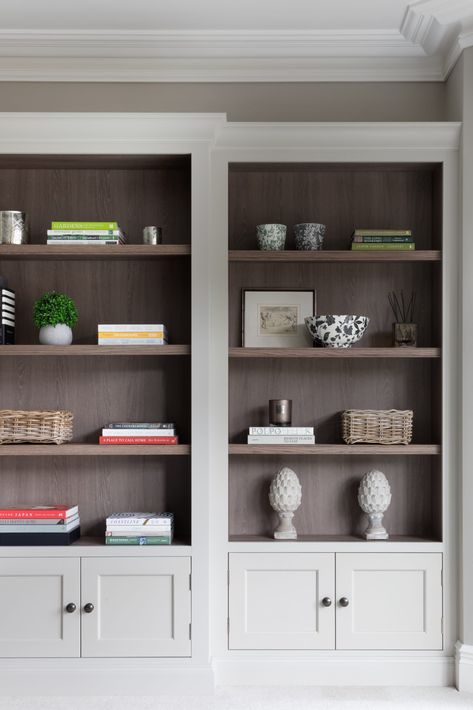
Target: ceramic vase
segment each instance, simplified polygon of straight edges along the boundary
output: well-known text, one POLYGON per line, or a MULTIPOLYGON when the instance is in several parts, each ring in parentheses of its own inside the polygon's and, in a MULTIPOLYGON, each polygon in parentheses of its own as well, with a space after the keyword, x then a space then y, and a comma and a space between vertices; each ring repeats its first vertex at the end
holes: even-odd
POLYGON ((285 246, 287 225, 279 224, 261 224, 256 226, 257 236, 257 244, 259 250, 266 250, 275 251, 284 250, 285 246))
POLYGON ((365 474, 360 483, 358 490, 358 501, 361 508, 368 516, 369 524, 365 532, 365 538, 368 540, 379 540, 388 539, 389 536, 382 524, 383 515, 388 508, 391 502, 391 491, 389 483, 384 473, 377 470, 373 470, 365 474))
POLYGON ((321 250, 323 247, 323 243, 326 229, 325 225, 318 223, 300 223, 293 226, 295 238, 295 245, 297 250, 321 250))
POLYGON ((301 504, 302 494, 300 482, 295 472, 288 467, 284 467, 276 474, 271 483, 269 494, 269 500, 272 507, 278 514, 280 523, 274 532, 274 538, 283 540, 292 539, 297 539, 297 532, 292 521, 295 512, 301 504))
POLYGON ((39 331, 39 340, 42 345, 71 345, 73 337, 71 328, 64 324, 58 324, 54 326, 50 325, 41 327, 39 331))

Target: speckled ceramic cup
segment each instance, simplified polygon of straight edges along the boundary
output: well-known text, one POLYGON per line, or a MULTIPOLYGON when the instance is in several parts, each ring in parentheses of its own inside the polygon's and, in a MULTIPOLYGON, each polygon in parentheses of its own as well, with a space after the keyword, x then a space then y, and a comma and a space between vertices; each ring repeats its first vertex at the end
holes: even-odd
POLYGON ((326 229, 325 225, 318 223, 302 223, 294 225, 293 229, 295 237, 296 250, 321 250, 323 247, 323 243, 326 229))
POLYGON ((286 225, 280 224, 261 224, 256 226, 257 236, 257 241, 258 249, 275 251, 284 250, 285 246, 286 234, 287 229, 286 225))

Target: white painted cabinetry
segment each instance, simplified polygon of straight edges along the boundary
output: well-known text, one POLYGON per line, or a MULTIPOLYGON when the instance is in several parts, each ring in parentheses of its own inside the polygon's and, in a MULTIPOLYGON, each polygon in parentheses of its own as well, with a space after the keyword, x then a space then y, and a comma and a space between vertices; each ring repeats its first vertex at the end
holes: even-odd
POLYGON ((409 649, 442 649, 442 555, 435 553, 380 553, 344 553, 336 555, 337 603, 337 649, 409 649), (346 607, 340 605, 341 597, 349 601, 346 607))
POLYGON ((334 608, 334 555, 327 553, 296 553, 240 554, 230 554, 230 588, 229 607, 230 631, 229 644, 231 649, 320 649, 333 648, 335 641, 334 608))
POLYGON ((433 650, 442 649, 442 555, 437 553, 336 553, 230 553, 229 630, 229 649, 291 650, 314 649, 433 650))
POLYGON ((126 558, 82 558, 81 564, 82 610, 82 656, 136 657, 191 656, 190 625, 191 603, 190 594, 190 559, 186 557, 174 558, 152 558, 140 559, 126 558))
POLYGON ((80 655, 80 560, 68 558, 0 558, 0 657, 76 657, 80 655), (72 603, 75 607, 74 612, 68 612, 66 606, 72 603))

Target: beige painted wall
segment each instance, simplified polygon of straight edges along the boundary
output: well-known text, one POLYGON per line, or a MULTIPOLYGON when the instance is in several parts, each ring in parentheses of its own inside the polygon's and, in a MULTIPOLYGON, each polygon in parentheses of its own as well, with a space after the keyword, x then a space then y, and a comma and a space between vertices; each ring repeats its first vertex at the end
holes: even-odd
POLYGON ((446 86, 439 82, 407 83, 246 83, 220 84, 161 83, 64 83, 0 82, 1 111, 69 111, 218 112, 227 113, 230 121, 445 121, 446 86))

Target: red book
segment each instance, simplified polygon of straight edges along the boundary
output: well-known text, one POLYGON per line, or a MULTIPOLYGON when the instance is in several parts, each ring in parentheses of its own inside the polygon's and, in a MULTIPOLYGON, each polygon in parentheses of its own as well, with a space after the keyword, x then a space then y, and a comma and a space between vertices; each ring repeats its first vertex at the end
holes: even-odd
POLYGON ((78 506, 56 505, 58 506, 24 506, 0 508, 0 519, 65 519, 78 514, 78 506))
POLYGON ((99 443, 109 445, 109 444, 120 445, 173 445, 178 444, 178 436, 168 436, 158 437, 150 436, 148 437, 144 436, 99 436, 99 443))

